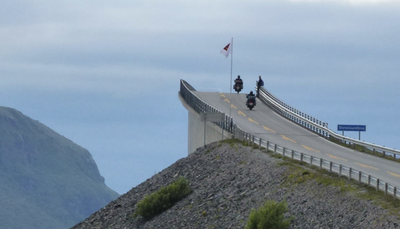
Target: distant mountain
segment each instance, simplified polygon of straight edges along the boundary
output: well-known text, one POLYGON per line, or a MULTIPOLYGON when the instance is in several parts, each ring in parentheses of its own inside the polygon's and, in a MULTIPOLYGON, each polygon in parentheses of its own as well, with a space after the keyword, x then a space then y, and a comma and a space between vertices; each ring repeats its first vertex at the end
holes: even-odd
POLYGON ((47 228, 56 229, 69 228, 79 222, 120 196, 105 185, 104 179, 100 174, 97 166, 90 153, 85 149, 59 134, 37 121, 33 120, 14 109, 0 106, 0 228, 15 229, 27 228, 32 229, 37 228, 43 229, 47 228))

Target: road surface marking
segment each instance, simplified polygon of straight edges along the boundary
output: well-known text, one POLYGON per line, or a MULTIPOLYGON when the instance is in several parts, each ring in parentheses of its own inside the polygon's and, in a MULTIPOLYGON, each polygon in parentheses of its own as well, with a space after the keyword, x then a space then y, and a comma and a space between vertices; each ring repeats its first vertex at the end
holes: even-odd
POLYGON ((363 167, 367 168, 376 169, 374 170, 379 170, 379 169, 374 167, 362 164, 358 163, 354 163, 356 164, 363 167))
POLYGON ((235 109, 237 109, 237 107, 236 107, 232 104, 231 103, 231 107, 235 109))
POLYGON ((296 143, 297 143, 297 142, 283 135, 280 136, 285 140, 292 141, 290 142, 296 143))
POLYGON ((268 131, 270 131, 274 133, 275 133, 277 132, 265 126, 263 126, 264 129, 268 131))
POLYGON ((230 102, 223 93, 220 93, 220 96, 226 98, 223 100, 229 103, 230 103, 230 102))
POLYGON ((245 115, 242 111, 239 110, 238 112, 241 116, 242 115, 246 117, 246 113, 245 115))
POLYGON ((328 154, 326 154, 330 157, 336 159, 342 160, 347 162, 349 160, 345 159, 335 156, 328 154))
POLYGON ((312 148, 305 145, 303 145, 301 146, 305 148, 305 149, 319 153, 320 153, 320 151, 312 148))
POLYGON ((254 120, 250 118, 248 118, 249 121, 254 123, 259 124, 259 123, 254 120))
POLYGON ((395 173, 387 172, 389 174, 396 177, 400 178, 400 175, 395 173))

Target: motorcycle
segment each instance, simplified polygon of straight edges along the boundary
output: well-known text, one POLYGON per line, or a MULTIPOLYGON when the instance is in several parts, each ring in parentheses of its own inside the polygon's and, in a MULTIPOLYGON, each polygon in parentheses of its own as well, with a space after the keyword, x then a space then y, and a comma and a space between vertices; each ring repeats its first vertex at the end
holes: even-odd
POLYGON ((247 107, 251 110, 256 106, 256 97, 254 96, 247 96, 247 98, 248 98, 246 103, 247 107))
POLYGON ((237 83, 235 83, 234 88, 234 89, 238 94, 243 88, 243 86, 241 84, 237 83))

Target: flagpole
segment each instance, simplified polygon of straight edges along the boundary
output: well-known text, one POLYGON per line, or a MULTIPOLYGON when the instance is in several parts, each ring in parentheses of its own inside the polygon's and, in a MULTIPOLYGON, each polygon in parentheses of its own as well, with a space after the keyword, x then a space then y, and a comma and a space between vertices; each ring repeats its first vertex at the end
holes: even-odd
POLYGON ((233 36, 231 39, 231 61, 230 76, 230 93, 232 93, 232 81, 233 83, 232 78, 232 71, 233 55, 233 36))
MULTIPOLYGON (((230 77, 230 96, 232 92, 232 81, 233 83, 232 78, 233 58, 233 36, 231 39, 231 62, 230 77)), ((232 121, 231 113, 231 109, 232 105, 230 103, 229 116, 231 119, 232 121)), ((232 129, 232 123, 231 121, 230 126, 232 129)))

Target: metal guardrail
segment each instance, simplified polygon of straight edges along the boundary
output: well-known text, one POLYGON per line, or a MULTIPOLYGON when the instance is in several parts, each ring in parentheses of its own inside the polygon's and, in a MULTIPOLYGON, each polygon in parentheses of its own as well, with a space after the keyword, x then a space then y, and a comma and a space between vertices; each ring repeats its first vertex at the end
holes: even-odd
MULTIPOLYGON (((192 86, 182 79, 180 82, 180 93, 182 97, 186 102, 189 106, 190 106, 198 113, 222 113, 222 112, 209 105, 194 94, 193 95, 192 91, 196 91, 192 86)), ((233 119, 227 115, 225 115, 224 121, 220 122, 212 122, 217 125, 226 131, 230 133, 234 133, 237 126, 233 123, 233 119)))
POLYGON ((260 89, 260 99, 269 106, 282 116, 306 128, 315 133, 327 138, 335 139, 345 144, 352 145, 359 145, 364 147, 374 152, 382 153, 385 156, 392 156, 396 158, 400 156, 400 151, 395 149, 370 143, 341 135, 333 131, 328 128, 328 123, 319 120, 313 117, 290 106, 277 98, 269 92, 262 86, 260 89))
MULTIPOLYGON (((232 134, 237 139, 248 142, 252 146, 256 145, 260 148, 264 148, 275 153, 280 154, 285 157, 289 157, 294 160, 307 163, 329 171, 329 172, 336 173, 340 176, 345 176, 350 180, 352 179, 372 187, 379 191, 383 191, 387 196, 389 194, 400 199, 400 193, 395 186, 393 186, 377 178, 358 170, 320 158, 312 156, 283 147, 250 134, 243 131, 234 123, 232 118, 226 115, 225 116, 225 122, 214 122, 214 123, 232 134)), ((283 116, 288 118, 323 136, 328 137, 334 133, 327 128, 327 124, 303 113, 289 106, 276 98, 262 87, 260 90, 260 99, 270 106, 283 116)), ((198 113, 206 112, 223 113, 209 105, 191 92, 196 91, 192 86, 182 79, 180 82, 180 93, 183 99, 198 113)))
POLYGON ((249 143, 253 148, 256 144, 260 149, 264 148, 275 153, 281 154, 282 156, 286 157, 315 166, 333 173, 346 177, 350 180, 352 179, 368 186, 373 187, 378 191, 383 191, 387 195, 391 195, 396 198, 400 199, 400 191, 394 186, 386 182, 361 171, 345 166, 341 164, 337 164, 331 161, 309 155, 286 148, 257 137, 237 129, 237 133, 235 135, 238 139, 249 143))
POLYGON ((273 109, 282 116, 287 118, 292 121, 308 129, 311 131, 323 136, 329 139, 329 132, 325 129, 327 129, 328 123, 319 120, 303 112, 288 105, 274 96, 263 87, 260 87, 260 95, 259 99, 261 100, 273 109))

